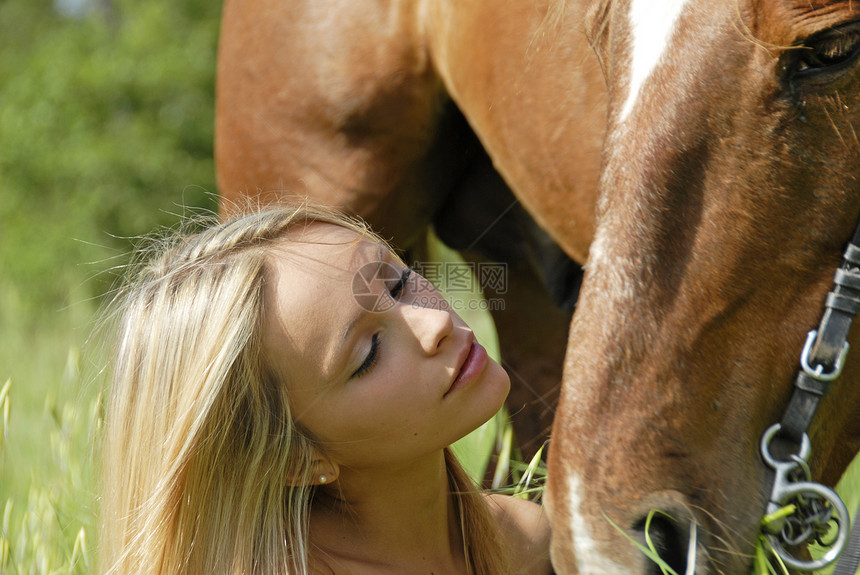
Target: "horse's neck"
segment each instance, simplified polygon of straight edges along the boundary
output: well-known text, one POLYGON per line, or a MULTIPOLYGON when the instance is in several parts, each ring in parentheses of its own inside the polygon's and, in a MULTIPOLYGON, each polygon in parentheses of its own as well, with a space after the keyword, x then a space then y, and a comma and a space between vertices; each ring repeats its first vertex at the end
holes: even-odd
POLYGON ((458 104, 497 166, 522 203, 570 256, 584 262, 594 231, 593 217, 605 125, 606 95, 602 71, 584 33, 584 2, 552 3, 539 7, 527 2, 506 4, 505 10, 494 10, 481 3, 447 0, 422 15, 431 57, 451 97, 458 104))

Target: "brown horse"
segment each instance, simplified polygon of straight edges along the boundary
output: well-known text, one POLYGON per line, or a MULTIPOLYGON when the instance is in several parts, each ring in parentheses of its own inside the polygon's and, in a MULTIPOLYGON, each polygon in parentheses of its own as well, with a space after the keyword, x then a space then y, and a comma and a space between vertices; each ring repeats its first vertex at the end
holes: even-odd
MULTIPOLYGON (((556 405, 571 313, 581 274, 579 263, 584 262, 593 231, 593 211, 604 122, 604 91, 585 92, 574 101, 567 97, 570 85, 602 85, 601 71, 583 36, 574 33, 581 18, 563 20, 547 6, 523 3, 489 15, 478 4, 459 3, 248 0, 226 0, 218 62, 216 156, 220 192, 228 201, 242 194, 258 195, 264 203, 286 194, 301 194, 357 212, 417 260, 429 223, 450 246, 462 249, 467 260, 507 265, 507 281, 499 295, 505 306, 491 310, 500 336, 502 357, 514 383, 508 403, 521 444, 530 453, 547 437, 556 405), (577 46, 558 40, 568 35, 577 37, 577 46), (537 218, 537 226, 519 201, 537 218)), ((485 286, 486 297, 495 299, 497 286, 485 286)))
MULTIPOLYGON (((416 249, 429 222, 469 256, 509 263, 508 307, 496 316, 505 358, 539 396, 550 397, 568 318, 547 295, 547 285, 563 299, 573 293, 566 275, 550 275, 558 253, 506 197, 509 187, 538 224, 575 261, 588 263, 567 350, 562 397, 554 426, 547 500, 554 531, 553 558, 559 574, 650 573, 656 569, 624 536, 641 539, 646 516, 652 508, 666 512, 651 523, 653 537, 672 566, 683 573, 691 524, 696 526, 697 573, 747 573, 773 474, 758 456, 759 437, 786 407, 805 334, 817 324, 840 254, 860 211, 860 146, 853 126, 860 98, 858 63, 860 3, 822 0, 514 1, 491 6, 472 0, 308 1, 226 0, 219 58, 216 157, 222 194, 304 194, 356 211, 404 247, 416 249)), ((816 479, 832 484, 860 445, 860 362, 849 354, 847 366, 813 421, 811 466, 816 479)), ((513 408, 534 402, 534 396, 518 395, 513 408)))

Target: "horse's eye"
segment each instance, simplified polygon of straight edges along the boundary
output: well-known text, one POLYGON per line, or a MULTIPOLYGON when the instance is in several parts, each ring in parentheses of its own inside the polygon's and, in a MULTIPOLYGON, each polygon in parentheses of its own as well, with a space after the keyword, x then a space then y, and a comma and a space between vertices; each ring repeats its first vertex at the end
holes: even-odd
POLYGON ((796 51, 797 61, 796 71, 798 75, 811 74, 827 71, 836 71, 837 68, 854 60, 860 52, 860 22, 852 22, 852 23, 825 31, 811 37, 796 51))

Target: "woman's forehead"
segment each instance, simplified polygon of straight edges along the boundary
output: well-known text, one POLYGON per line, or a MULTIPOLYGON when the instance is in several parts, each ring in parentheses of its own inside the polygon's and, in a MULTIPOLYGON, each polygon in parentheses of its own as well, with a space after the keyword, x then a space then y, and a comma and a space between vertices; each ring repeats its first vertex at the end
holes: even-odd
POLYGON ((330 224, 314 224, 305 230, 288 233, 270 255, 268 276, 264 296, 267 301, 266 333, 271 342, 280 341, 279 348, 288 340, 297 353, 317 356, 321 351, 324 357, 333 353, 332 330, 342 330, 359 309, 353 291, 354 275, 367 263, 389 260, 390 253, 387 247, 372 238, 363 236, 351 230, 330 224))
POLYGON ((357 266, 369 261, 379 261, 387 259, 388 248, 372 237, 360 234, 348 228, 326 223, 314 223, 298 229, 290 230, 275 244, 269 257, 269 262, 276 272, 302 275, 311 273, 322 274, 322 279, 334 279, 341 273, 350 273, 357 266))
POLYGON ((386 273, 392 264, 403 264, 386 244, 372 235, 361 234, 351 229, 328 223, 314 223, 290 231, 275 245, 267 257, 267 275, 264 298, 269 301, 269 309, 280 308, 283 313, 288 306, 295 312, 297 308, 305 312, 330 304, 331 298, 341 298, 339 307, 351 307, 357 304, 355 289, 363 287, 370 268, 381 270, 372 276, 391 280, 386 273))

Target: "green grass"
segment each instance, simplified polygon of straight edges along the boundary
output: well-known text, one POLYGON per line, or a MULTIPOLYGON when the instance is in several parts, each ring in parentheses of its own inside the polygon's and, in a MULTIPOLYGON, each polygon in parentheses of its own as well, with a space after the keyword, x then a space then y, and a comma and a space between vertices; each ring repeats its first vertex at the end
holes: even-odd
POLYGON ((0 536, 0 573, 88 573, 93 571, 92 555, 95 531, 94 445, 101 419, 100 398, 95 386, 87 382, 74 332, 55 325, 41 325, 27 332, 3 332, 2 372, 16 375, 5 380, 0 392, 0 407, 3 411, 0 457, 0 508, 4 511, 0 536))

